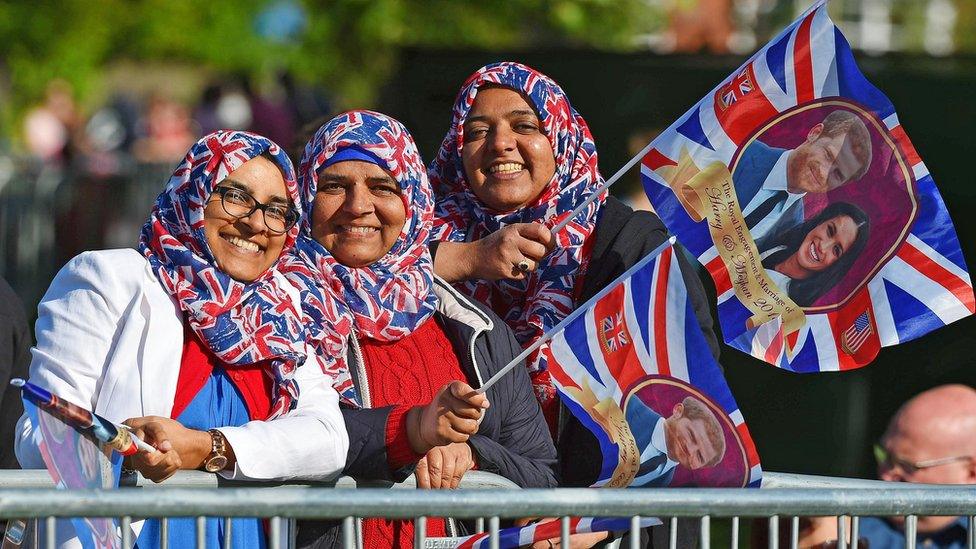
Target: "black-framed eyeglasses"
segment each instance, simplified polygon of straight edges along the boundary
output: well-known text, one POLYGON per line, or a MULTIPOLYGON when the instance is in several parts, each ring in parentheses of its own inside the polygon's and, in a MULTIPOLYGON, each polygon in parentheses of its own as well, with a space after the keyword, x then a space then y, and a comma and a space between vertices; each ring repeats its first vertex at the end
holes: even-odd
POLYGON ((251 215, 258 210, 262 211, 267 229, 271 232, 277 234, 284 234, 298 222, 298 212, 289 204, 274 202, 265 204, 258 201, 248 192, 239 188, 217 186, 213 192, 219 194, 223 210, 229 215, 238 219, 251 215))
POLYGON ((961 461, 974 459, 970 456, 956 456, 915 462, 900 458, 888 450, 879 443, 873 445, 873 453, 879 469, 884 470, 888 470, 897 467, 907 475, 911 475, 921 470, 961 461))

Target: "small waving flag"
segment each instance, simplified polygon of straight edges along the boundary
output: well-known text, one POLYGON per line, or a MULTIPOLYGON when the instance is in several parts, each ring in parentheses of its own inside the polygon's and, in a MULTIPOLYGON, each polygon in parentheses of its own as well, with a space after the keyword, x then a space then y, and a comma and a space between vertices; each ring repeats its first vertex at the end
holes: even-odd
POLYGON ((650 201, 667 226, 712 275, 717 289, 719 321, 727 344, 765 361, 795 372, 837 371, 869 364, 883 347, 908 341, 976 312, 972 283, 951 220, 933 180, 901 124, 890 100, 864 78, 841 31, 832 23, 822 0, 814 5, 647 146, 641 160, 642 181, 650 201))
MULTIPOLYGON (((59 489, 110 489, 118 487, 123 454, 104 444, 101 438, 123 439, 122 448, 135 450, 135 444, 125 431, 85 409, 63 400, 39 387, 21 380, 11 382, 22 389, 25 410, 33 427, 34 444, 38 447, 49 473, 59 489), (126 433, 120 437, 119 431, 126 433)), ((80 543, 86 549, 115 549, 122 546, 119 531, 115 519, 85 517, 69 519, 80 543)), ((64 532, 63 521, 58 520, 57 532, 64 532)))
POLYGON ((668 246, 657 254, 648 255, 572 315, 563 329, 553 336, 548 347, 550 371, 562 401, 599 441, 603 460, 602 471, 593 486, 614 487, 720 486, 725 487, 759 486, 762 471, 754 443, 721 372, 709 350, 689 301, 674 248, 668 246))

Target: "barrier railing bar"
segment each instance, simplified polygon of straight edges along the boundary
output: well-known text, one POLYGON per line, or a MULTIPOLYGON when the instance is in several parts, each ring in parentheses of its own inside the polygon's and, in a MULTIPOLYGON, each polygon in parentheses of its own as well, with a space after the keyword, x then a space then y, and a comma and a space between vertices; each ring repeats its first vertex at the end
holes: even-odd
POLYGON ((700 518, 700 545, 701 549, 710 549, 710 516, 706 514, 700 518))
POLYGON ((905 529, 906 549, 915 549, 916 545, 917 527, 917 515, 908 515, 906 519, 905 529))
POLYGON ((358 544, 356 527, 358 522, 356 518, 352 516, 348 516, 343 519, 343 549, 356 549, 358 544))
POLYGON ((48 516, 45 520, 45 547, 48 549, 55 549, 56 535, 56 518, 52 516, 48 516))
POLYGON ((414 544, 414 548, 423 548, 426 543, 426 527, 427 521, 425 516, 417 516, 414 521, 414 531, 415 535, 414 544))
POLYGON ((859 542, 859 517, 855 515, 851 517, 851 545, 852 549, 859 549, 858 540, 859 542))
MULTIPOLYGON (((124 474, 119 482, 122 487, 158 488, 259 487, 312 487, 357 488, 376 487, 414 490, 416 485, 413 476, 398 484, 379 481, 361 481, 345 476, 331 482, 292 481, 280 483, 226 480, 212 474, 200 471, 179 471, 164 483, 157 484, 136 474, 124 474)), ((887 482, 874 480, 774 472, 764 472, 762 489, 799 488, 874 489, 897 490, 942 486, 938 485, 887 482)), ((55 486, 46 470, 0 470, 0 488, 42 488, 55 486)), ((516 484, 506 478, 482 471, 470 471, 463 476, 460 487, 466 489, 482 487, 519 488, 516 484)))
POLYGON ((479 534, 485 532, 484 517, 478 517, 475 521, 475 533, 479 534))
POLYGON ((180 516, 214 515, 240 517, 271 516, 340 519, 350 515, 410 519, 416 516, 451 516, 470 519, 485 516, 516 518, 530 516, 634 516, 696 517, 707 514, 714 517, 767 516, 771 509, 782 515, 819 516, 850 514, 877 516, 908 515, 937 515, 952 516, 976 514, 976 486, 942 486, 935 488, 905 488, 894 490, 858 489, 794 489, 738 490, 707 488, 633 490, 570 488, 552 490, 536 489, 514 490, 465 490, 305 489, 290 487, 275 488, 273 499, 266 488, 249 488, 138 490, 104 490, 0 489, 0 519, 53 515, 57 517, 180 516))
POLYGON ((734 516, 731 520, 731 538, 730 545, 731 549, 737 549, 739 542, 739 525, 740 521, 738 516, 734 516))
POLYGON ((846 531, 846 515, 842 515, 837 518, 837 549, 847 549, 848 545, 846 531))
POLYGON ((969 549, 976 549, 976 516, 972 515, 968 517, 967 542, 969 549))
POLYGON ((269 545, 269 549, 281 549, 281 516, 272 516, 270 520, 269 545))
POLYGON ((224 525, 223 540, 222 545, 223 549, 231 549, 232 545, 232 536, 233 520, 229 517, 224 517, 224 525))
POLYGON ((499 549, 499 527, 500 521, 499 516, 491 516, 489 519, 489 545, 490 549, 499 549))
POLYGON ((169 518, 163 517, 160 521, 160 545, 161 549, 168 549, 168 534, 169 518))
POLYGON ((768 518, 768 549, 778 549, 779 537, 779 518, 776 514, 768 518))
POLYGON ((669 549, 677 549, 677 521, 678 521, 677 517, 671 517, 669 520, 669 549))
POLYGON ((132 537, 131 523, 132 521, 130 516, 123 516, 120 522, 122 532, 121 541, 121 545, 123 549, 130 549, 134 544, 132 537))
POLYGON ((631 519, 630 532, 629 549, 639 549, 640 543, 640 516, 635 515, 631 519))
POLYGON ((560 545, 561 549, 570 549, 570 540, 569 536, 570 528, 570 517, 565 516, 560 519, 561 523, 560 528, 560 545))
POLYGON ((206 549, 207 546, 206 541, 206 517, 202 516, 197 516, 195 520, 196 526, 196 545, 197 549, 206 549))
POLYGON ((800 520, 800 516, 793 516, 791 519, 791 536, 790 549, 798 549, 799 540, 800 520))

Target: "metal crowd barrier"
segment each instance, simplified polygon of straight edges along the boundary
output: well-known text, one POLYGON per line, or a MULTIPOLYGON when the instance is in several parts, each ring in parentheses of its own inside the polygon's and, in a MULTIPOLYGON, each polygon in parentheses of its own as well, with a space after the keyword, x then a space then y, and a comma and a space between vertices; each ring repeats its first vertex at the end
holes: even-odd
MULTIPOLYGON (((677 547, 675 522, 679 516, 700 520, 699 548, 711 549, 712 519, 731 520, 731 547, 739 547, 740 518, 768 518, 769 548, 779 548, 779 517, 791 519, 791 547, 797 548, 800 516, 851 516, 851 539, 858 540, 859 516, 906 516, 906 548, 914 548, 917 516, 940 515, 968 517, 969 531, 968 548, 976 549, 976 486, 917 485, 779 473, 766 473, 763 489, 644 489, 622 490, 596 489, 514 489, 510 481, 482 472, 468 472, 459 490, 408 490, 368 487, 345 478, 328 487, 295 484, 270 487, 216 487, 215 476, 187 471, 157 487, 136 479, 128 485, 149 488, 91 491, 59 491, 51 488, 42 471, 4 472, 0 477, 0 518, 34 518, 44 520, 52 533, 55 517, 120 517, 124 527, 138 517, 197 517, 199 529, 205 524, 204 516, 270 518, 269 548, 281 548, 283 521, 297 519, 342 519, 347 532, 344 547, 356 547, 352 534, 355 518, 374 517, 415 520, 417 547, 451 547, 450 539, 426 537, 426 517, 449 516, 474 520, 494 536, 502 520, 533 516, 562 517, 562 531, 569 531, 569 516, 632 517, 631 528, 636 532, 640 517, 671 517, 671 548, 677 547)), ((848 548, 845 521, 838 520, 837 540, 839 549, 848 548)), ((637 536, 632 536, 630 547, 638 547, 637 536)), ((54 547, 53 535, 48 537, 46 547, 54 547)), ((127 535, 123 545, 130 548, 132 541, 127 535)), ((394 488, 412 488, 411 481, 394 488)), ((490 547, 497 547, 497 539, 491 539, 490 547)))

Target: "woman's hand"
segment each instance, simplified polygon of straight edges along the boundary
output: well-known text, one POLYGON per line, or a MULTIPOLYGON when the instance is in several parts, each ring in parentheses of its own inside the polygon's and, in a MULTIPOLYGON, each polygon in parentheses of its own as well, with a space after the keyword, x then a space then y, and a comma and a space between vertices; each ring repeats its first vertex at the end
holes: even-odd
POLYGON ((418 488, 429 489, 456 489, 465 473, 475 466, 473 450, 467 443, 452 443, 446 446, 440 446, 432 449, 418 462, 415 474, 418 488))
POLYGON ((180 455, 173 447, 161 425, 157 423, 147 423, 141 427, 131 429, 133 434, 158 450, 152 453, 141 451, 127 457, 127 468, 139 471, 143 476, 157 483, 164 481, 182 467, 182 461, 180 455))
POLYGON ((553 248, 555 242, 551 232, 541 223, 517 223, 505 227, 477 241, 465 243, 447 241, 439 243, 434 263, 435 272, 442 278, 449 282, 473 279, 495 280, 504 279, 521 280, 538 267, 539 263, 553 248))
POLYGON ((157 416, 146 416, 137 418, 131 418, 122 423, 130 427, 134 434, 152 446, 160 448, 159 444, 169 444, 173 452, 177 454, 181 463, 178 468, 183 469, 198 469, 209 455, 212 449, 211 435, 205 431, 200 431, 187 428, 173 419, 157 416))
POLYGON ((411 447, 417 454, 425 454, 433 448, 450 444, 466 442, 469 436, 476 433, 482 414, 489 405, 486 395, 478 393, 466 383, 455 381, 442 387, 431 403, 425 406, 414 407, 407 413, 407 435, 411 447))

